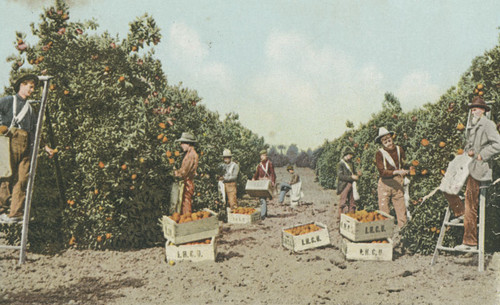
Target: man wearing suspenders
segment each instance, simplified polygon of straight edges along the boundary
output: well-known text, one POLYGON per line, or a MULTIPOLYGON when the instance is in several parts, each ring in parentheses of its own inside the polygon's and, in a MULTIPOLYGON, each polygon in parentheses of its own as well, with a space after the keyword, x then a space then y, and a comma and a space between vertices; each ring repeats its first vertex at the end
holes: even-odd
POLYGON ((390 213, 389 202, 392 201, 396 214, 398 227, 400 228, 404 226, 407 220, 406 213, 406 209, 404 195, 404 176, 408 174, 408 170, 403 169, 405 157, 405 152, 401 147, 394 144, 393 139, 394 132, 390 132, 384 127, 379 128, 379 133, 374 142, 382 144, 382 148, 379 149, 376 154, 376 164, 380 177, 378 181, 378 197, 379 209, 386 213, 390 213))
MULTIPOLYGON (((261 161, 258 166, 252 180, 271 180, 272 186, 275 186, 276 177, 274 169, 272 162, 268 159, 267 154, 267 150, 263 150, 259 152, 261 161)), ((263 197, 264 198, 260 198, 261 208, 261 218, 264 219, 267 215, 267 198, 263 197)))
POLYGON ((10 162, 12 173, 11 177, 1 177, 0 182, 0 219, 4 222, 9 223, 13 223, 21 221, 23 213, 23 206, 26 195, 26 189, 29 176, 30 162, 31 153, 35 135, 37 118, 27 100, 27 99, 33 92, 38 82, 38 76, 31 74, 27 74, 18 79, 14 85, 15 95, 5 97, 0 99, 0 132, 1 136, 8 136, 10 139, 10 162), (10 211, 8 215, 5 213, 7 210, 7 204, 10 199, 10 211))
POLYGON ((223 170, 224 174, 219 178, 219 182, 223 184, 223 189, 221 186, 221 190, 223 190, 227 202, 232 210, 237 204, 237 179, 239 171, 239 165, 232 160, 232 152, 228 149, 224 149, 223 154, 223 159, 224 163, 221 166, 223 170))

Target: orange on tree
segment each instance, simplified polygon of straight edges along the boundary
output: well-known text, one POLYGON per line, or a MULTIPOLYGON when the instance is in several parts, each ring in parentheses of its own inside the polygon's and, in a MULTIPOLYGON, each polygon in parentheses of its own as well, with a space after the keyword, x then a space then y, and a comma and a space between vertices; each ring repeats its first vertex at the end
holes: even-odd
POLYGON ((125 81, 125 77, 124 76, 120 76, 118 80, 120 81, 118 82, 121 82, 125 81))
POLYGON ((464 150, 461 148, 457 150, 457 154, 460 155, 464 153, 464 150))
POLYGON ((163 129, 167 128, 166 127, 166 124, 162 122, 163 123, 159 123, 159 127, 163 129))
POLYGON ((101 242, 102 240, 102 236, 98 235, 100 236, 97 236, 97 242, 101 242))
POLYGON ((101 160, 98 164, 99 168, 101 168, 101 169, 105 167, 105 165, 101 160))
POLYGON ((462 123, 458 123, 456 128, 461 131, 465 129, 465 127, 462 123))
POLYGON ((166 156, 170 158, 172 155, 171 151, 166 151, 166 156))
POLYGON ((180 154, 180 152, 179 151, 175 151, 174 154, 175 156, 179 156, 180 154))
POLYGON ((132 180, 135 180, 137 178, 137 174, 132 174, 131 177, 132 180))
POLYGON ((162 133, 158 135, 157 138, 159 140, 163 139, 164 135, 163 133, 162 133))
POLYGON ((413 160, 412 163, 413 166, 418 166, 419 165, 419 161, 417 160, 413 160))
POLYGON ((439 147, 442 148, 444 148, 446 145, 446 143, 442 141, 439 143, 439 147))
POLYGON ((125 164, 124 163, 121 167, 122 170, 126 170, 127 169, 127 165, 125 164))
POLYGON ((424 139, 421 140, 421 144, 422 146, 426 146, 430 143, 429 142, 428 140, 424 138, 424 139))

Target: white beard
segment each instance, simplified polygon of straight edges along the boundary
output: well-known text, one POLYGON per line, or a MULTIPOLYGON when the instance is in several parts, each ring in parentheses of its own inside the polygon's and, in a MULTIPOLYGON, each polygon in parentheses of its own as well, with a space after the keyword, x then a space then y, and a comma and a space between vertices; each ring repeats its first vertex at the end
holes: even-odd
POLYGON ((480 120, 481 116, 479 116, 473 115, 471 122, 474 127, 478 122, 480 120))

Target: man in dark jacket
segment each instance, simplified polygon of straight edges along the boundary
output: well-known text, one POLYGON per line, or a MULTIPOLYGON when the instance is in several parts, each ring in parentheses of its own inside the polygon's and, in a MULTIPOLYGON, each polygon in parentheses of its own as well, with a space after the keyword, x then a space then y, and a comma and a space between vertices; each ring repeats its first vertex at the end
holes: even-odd
POLYGON ((340 218, 340 214, 351 212, 349 213, 355 212, 356 208, 356 204, 354 198, 354 189, 356 186, 354 182, 358 180, 362 173, 359 171, 355 174, 352 158, 354 157, 354 151, 349 147, 344 147, 341 159, 338 165, 337 174, 337 178, 338 182, 337 187, 337 194, 340 195, 339 205, 339 220, 340 218))
POLYGON ((11 177, 4 177, 0 179, 0 220, 5 223, 15 223, 21 221, 23 214, 23 206, 26 196, 26 188, 28 183, 31 153, 35 135, 36 123, 36 115, 27 101, 28 97, 33 93, 35 88, 39 81, 37 76, 32 74, 27 74, 18 79, 14 85, 15 95, 5 97, 0 100, 0 135, 10 137, 10 161, 12 172, 11 177), (9 215, 5 214, 8 200, 10 203, 10 210, 9 215))

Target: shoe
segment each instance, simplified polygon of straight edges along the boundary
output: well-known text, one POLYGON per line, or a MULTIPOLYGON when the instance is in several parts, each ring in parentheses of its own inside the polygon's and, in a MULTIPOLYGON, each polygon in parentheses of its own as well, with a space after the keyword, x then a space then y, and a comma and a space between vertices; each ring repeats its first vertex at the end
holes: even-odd
POLYGON ((10 217, 6 214, 2 214, 1 216, 0 214, 0 222, 7 224, 21 223, 22 219, 21 217, 10 217))
POLYGON ((460 251, 464 251, 477 250, 477 246, 472 246, 464 244, 460 244, 462 245, 455 246, 454 249, 460 251))
POLYGON ((461 216, 460 216, 451 220, 451 221, 448 222, 452 224, 457 224, 462 223, 464 219, 464 215, 463 215, 461 216))

